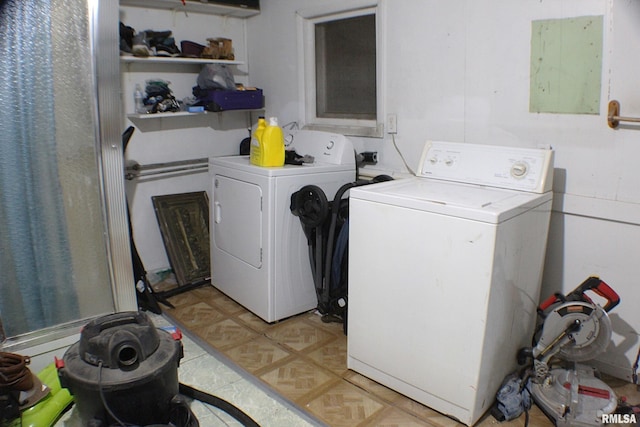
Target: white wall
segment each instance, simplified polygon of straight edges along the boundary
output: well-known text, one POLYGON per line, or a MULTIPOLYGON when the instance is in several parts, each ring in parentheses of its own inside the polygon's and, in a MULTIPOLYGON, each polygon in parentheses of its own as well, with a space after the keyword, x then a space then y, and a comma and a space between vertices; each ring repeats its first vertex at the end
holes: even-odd
MULTIPOLYGON (((556 153, 553 215, 543 287, 543 297, 555 291, 569 292, 590 275, 598 275, 620 294, 622 302, 612 313, 614 328, 613 343, 602 359, 608 372, 628 380, 640 343, 640 287, 635 283, 640 274, 640 190, 636 173, 636 160, 640 155, 640 127, 625 125, 616 130, 608 128, 606 118, 608 101, 615 98, 621 102, 623 116, 640 116, 640 93, 636 82, 640 72, 640 58, 635 51, 640 40, 640 3, 623 0, 481 0, 438 1, 434 0, 379 1, 379 10, 382 15, 384 112, 398 114, 397 144, 410 167, 415 168, 425 139, 436 139, 531 147, 551 145, 556 153), (567 18, 579 16, 604 16, 601 101, 599 115, 537 114, 529 112, 529 79, 532 20, 567 18)), ((269 0, 262 3, 261 15, 247 20, 248 57, 251 67, 252 84, 265 88, 267 112, 278 116, 283 123, 299 120, 297 42, 295 10, 317 5, 313 0, 269 0)), ((380 160, 376 170, 399 176, 407 172, 388 135, 381 139, 353 138, 357 150, 378 150, 380 160)))
MULTIPOLYGON (((634 282, 640 275, 640 264, 637 260, 640 238, 640 187, 636 175, 636 160, 640 154, 640 126, 625 125, 613 131, 606 124, 607 104, 612 98, 621 101, 623 116, 640 116, 640 95, 637 84, 640 62, 636 51, 640 35, 640 3, 627 0, 450 0, 378 0, 382 22, 383 88, 383 112, 398 114, 397 146, 409 165, 415 169, 425 139, 436 139, 532 147, 551 144, 556 153, 553 213, 543 285, 543 297, 554 291, 570 292, 589 275, 598 275, 619 293, 623 302, 612 313, 614 341, 602 359, 608 372, 628 379, 638 350, 640 323, 640 288, 634 282), (529 113, 529 75, 532 20, 604 15, 601 100, 600 115, 542 114, 529 113)), ((207 36, 226 36, 233 39, 237 58, 248 62, 239 69, 247 83, 265 89, 267 115, 278 116, 281 123, 300 121, 296 20, 295 10, 317 6, 316 0, 270 0, 262 2, 260 15, 245 20, 121 7, 123 22, 137 29, 173 29, 177 40, 189 39, 203 43, 207 36)), ((176 121, 139 122, 126 157, 142 164, 237 153, 238 142, 246 136, 246 116, 209 116, 176 121)), ((150 179, 126 186, 133 211, 134 230, 141 255, 148 270, 169 266, 150 201, 152 195, 205 190, 209 187, 206 172, 169 179, 150 179)), ((388 134, 383 138, 353 138, 357 151, 379 151, 379 163, 370 173, 382 172, 398 176, 408 173, 388 134)), ((133 86, 150 70, 124 67, 123 99, 125 111, 133 110, 133 86)), ((157 75, 172 81, 172 87, 189 90, 193 75, 163 68, 157 75)))

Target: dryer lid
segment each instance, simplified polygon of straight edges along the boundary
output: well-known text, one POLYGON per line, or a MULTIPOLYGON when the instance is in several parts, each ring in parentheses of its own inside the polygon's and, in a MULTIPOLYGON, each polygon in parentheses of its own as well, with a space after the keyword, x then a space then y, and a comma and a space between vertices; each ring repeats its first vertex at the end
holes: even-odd
POLYGON ((355 171, 355 153, 351 140, 344 135, 327 132, 307 130, 284 130, 285 146, 287 150, 294 150, 299 156, 310 156, 315 160, 311 163, 305 163, 301 165, 286 165, 279 167, 263 167, 251 165, 249 161, 249 156, 240 156, 236 155, 210 158, 209 165, 214 166, 224 166, 270 177, 342 171, 355 171))
POLYGON ((212 157, 209 161, 209 172, 214 172, 220 167, 224 167, 249 173, 269 177, 273 177, 325 173, 331 173, 345 171, 353 171, 355 177, 355 164, 337 164, 314 162, 313 164, 293 165, 286 165, 278 167, 263 167, 250 164, 249 156, 236 156, 212 157))

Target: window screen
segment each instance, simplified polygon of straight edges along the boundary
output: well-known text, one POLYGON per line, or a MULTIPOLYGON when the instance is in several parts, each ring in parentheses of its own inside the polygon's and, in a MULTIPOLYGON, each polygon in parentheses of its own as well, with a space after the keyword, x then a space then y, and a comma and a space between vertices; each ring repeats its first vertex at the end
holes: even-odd
POLYGON ((315 24, 316 93, 316 115, 320 118, 331 118, 373 120, 377 118, 376 103, 376 39, 375 14, 324 22, 315 24))

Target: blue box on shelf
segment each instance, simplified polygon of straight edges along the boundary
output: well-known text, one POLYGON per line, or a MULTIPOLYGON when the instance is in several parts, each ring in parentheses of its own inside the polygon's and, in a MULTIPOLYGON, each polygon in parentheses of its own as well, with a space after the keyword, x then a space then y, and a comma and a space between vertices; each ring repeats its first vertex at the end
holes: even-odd
POLYGON ((197 105, 202 105, 206 110, 216 112, 230 110, 261 109, 264 104, 262 89, 232 90, 225 90, 203 89, 196 86, 193 91, 198 100, 197 105))

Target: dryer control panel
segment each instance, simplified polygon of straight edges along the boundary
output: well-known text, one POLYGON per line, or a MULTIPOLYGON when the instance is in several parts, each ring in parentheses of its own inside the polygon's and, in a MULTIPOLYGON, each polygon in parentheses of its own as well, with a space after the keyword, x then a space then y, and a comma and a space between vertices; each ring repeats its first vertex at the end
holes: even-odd
POLYGON ((295 150, 296 154, 312 156, 315 162, 328 164, 343 165, 353 165, 355 168, 355 159, 353 146, 351 140, 340 134, 310 130, 288 130, 284 132, 285 146, 286 150, 295 150))
POLYGON ((420 177, 481 185, 539 193, 544 193, 552 190, 553 166, 553 151, 549 149, 537 149, 440 141, 427 141, 424 147, 417 174, 420 177))

